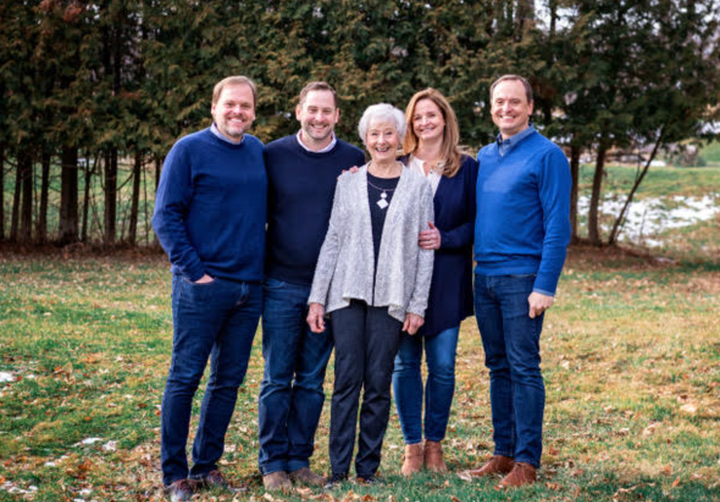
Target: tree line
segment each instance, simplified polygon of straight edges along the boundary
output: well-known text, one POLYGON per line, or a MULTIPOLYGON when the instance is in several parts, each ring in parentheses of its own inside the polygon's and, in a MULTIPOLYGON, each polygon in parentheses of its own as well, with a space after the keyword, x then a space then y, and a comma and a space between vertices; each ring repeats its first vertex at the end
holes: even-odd
POLYGON ((602 235, 598 211, 605 165, 611 148, 644 148, 652 152, 640 167, 628 203, 650 166, 650 160, 663 146, 690 137, 701 137, 703 125, 717 116, 720 99, 720 5, 713 0, 427 0, 268 0, 264 1, 220 0, 66 0, 2 1, 0 12, 0 239, 29 244, 52 241, 63 244, 101 240, 104 245, 149 243, 148 214, 164 157, 178 137, 208 125, 212 85, 226 75, 241 74, 254 78, 259 88, 257 119, 251 132, 265 142, 297 131, 294 108, 299 90, 311 79, 327 80, 341 96, 340 136, 357 143, 356 123, 366 106, 383 100, 403 108, 414 91, 433 86, 450 98, 460 123, 463 144, 474 150, 492 140, 495 132, 489 113, 488 85, 503 73, 528 75, 535 91, 535 125, 567 149, 574 181, 572 218, 574 239, 578 239, 577 184, 581 155, 591 155, 595 166, 588 220, 588 238, 593 244, 614 243, 622 226, 622 214, 608 235, 602 235))

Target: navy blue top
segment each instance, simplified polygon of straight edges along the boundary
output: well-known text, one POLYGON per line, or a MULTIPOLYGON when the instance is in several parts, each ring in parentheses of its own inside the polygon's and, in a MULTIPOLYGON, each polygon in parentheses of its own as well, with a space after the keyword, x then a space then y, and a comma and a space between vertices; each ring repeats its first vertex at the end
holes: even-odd
POLYGON ((267 180, 262 153, 264 145, 256 138, 246 134, 240 144, 232 144, 214 136, 209 128, 186 136, 177 141, 165 159, 156 196, 156 202, 152 223, 160 243, 167 253, 174 272, 181 274, 192 281, 198 280, 206 273, 213 277, 242 281, 262 281, 263 269, 267 180))
POLYGON ((361 149, 339 139, 333 149, 324 153, 309 152, 299 144, 296 134, 272 142, 265 146, 264 152, 269 184, 268 197, 268 217, 265 272, 267 277, 293 284, 311 286, 318 256, 328 228, 337 178, 345 170, 353 166, 362 166, 366 160, 361 149))
POLYGON ((385 220, 394 191, 398 184, 400 177, 390 178, 379 178, 367 172, 368 188, 368 199, 370 207, 370 211, 374 252, 374 270, 376 271, 377 267, 379 252, 385 220), (378 205, 378 201, 384 198, 380 195, 384 193, 385 195, 384 199, 387 204, 382 207, 378 205))
MULTIPOLYGON (((428 305, 423 325, 418 333, 429 337, 460 324, 462 320, 473 314, 472 263, 472 247, 475 222, 475 191, 478 168, 478 163, 471 157, 463 154, 461 168, 453 178, 442 176, 434 196, 435 225, 441 233, 441 248, 435 251, 434 265, 428 305)), ((398 159, 407 164, 408 156, 398 159)))
POLYGON ((500 150, 498 141, 483 147, 478 154, 480 166, 476 194, 478 210, 476 220, 475 245, 476 272, 483 275, 536 274, 533 290, 546 295, 554 295, 564 262, 571 233, 569 216, 571 179, 568 161, 561 149, 530 126, 519 140, 500 150))

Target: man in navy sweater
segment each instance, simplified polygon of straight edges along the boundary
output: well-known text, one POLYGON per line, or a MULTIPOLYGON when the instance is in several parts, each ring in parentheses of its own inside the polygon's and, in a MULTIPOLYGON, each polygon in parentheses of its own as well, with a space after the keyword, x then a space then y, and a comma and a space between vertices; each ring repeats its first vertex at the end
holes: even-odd
POLYGON ((259 397, 259 464, 266 490, 283 490, 291 487, 291 481, 314 486, 323 484, 324 479, 309 469, 309 460, 314 450, 314 437, 324 401, 323 383, 327 364, 332 350, 332 337, 328 327, 323 333, 312 333, 306 323, 307 305, 317 259, 328 227, 337 177, 346 169, 364 164, 364 155, 361 150, 335 137, 334 126, 340 119, 336 91, 325 82, 311 82, 302 90, 295 112, 301 127, 298 133, 269 143, 265 148, 265 161, 269 180, 267 242, 262 323, 263 338, 264 374, 259 397))
POLYGON ((569 208, 571 177, 567 160, 561 149, 536 131, 529 123, 533 108, 532 90, 527 80, 516 75, 505 75, 494 82, 490 91, 492 117, 500 132, 495 142, 482 148, 478 154, 479 172, 477 183, 477 213, 475 231, 475 298, 476 314, 490 374, 490 391, 495 448, 493 457, 483 466, 470 472, 477 476, 500 474, 506 475, 498 485, 503 488, 516 487, 535 482, 542 451, 542 427, 545 397, 544 384, 540 369, 539 341, 545 311, 551 306, 565 258, 570 236, 569 208))
POLYGON ((262 307, 262 289, 267 181, 264 164, 262 142, 246 133, 255 119, 256 93, 254 83, 246 77, 236 76, 221 80, 214 88, 211 110, 214 122, 210 128, 182 137, 172 148, 165 161, 156 197, 153 227, 172 265, 173 348, 171 365, 162 403, 161 422, 161 459, 164 485, 171 501, 191 500, 194 488, 206 486, 230 487, 217 467, 224 448, 224 438, 236 402, 238 389, 244 378, 262 307), (190 471, 185 451, 193 398, 209 358, 211 362, 211 371, 203 401, 192 453, 193 465, 190 471))

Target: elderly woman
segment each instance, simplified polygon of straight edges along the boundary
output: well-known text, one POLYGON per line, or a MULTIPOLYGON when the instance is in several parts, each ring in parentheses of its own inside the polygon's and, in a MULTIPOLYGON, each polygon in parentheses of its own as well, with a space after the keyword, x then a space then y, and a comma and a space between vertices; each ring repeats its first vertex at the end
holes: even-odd
POLYGON ((434 196, 434 225, 419 234, 419 245, 426 250, 435 250, 433 276, 425 322, 417 336, 402 335, 393 376, 394 395, 406 446, 402 475, 409 476, 424 468, 438 472, 447 472, 441 445, 445 436, 455 387, 455 362, 460 322, 473 313, 472 269, 472 243, 474 234, 475 192, 478 164, 474 159, 461 153, 458 148, 459 130, 456 116, 446 98, 435 89, 429 88, 414 94, 406 108, 406 119, 409 129, 404 142, 405 156, 400 159, 411 169, 430 180, 434 196), (426 357, 427 379, 425 389, 424 446, 423 440, 423 387, 421 368, 423 351, 426 357))
POLYGON ((338 179, 329 226, 319 257, 309 298, 308 322, 313 333, 324 331, 324 314, 330 314, 335 352, 335 384, 332 398, 329 448, 332 472, 328 484, 329 488, 347 478, 353 453, 360 395, 363 389, 358 449, 354 465, 359 482, 375 483, 391 403, 390 390, 394 360, 403 330, 414 335, 422 325, 428 297, 433 264, 433 250, 418 247, 418 234, 428 229, 433 217, 432 192, 430 185, 420 174, 409 169, 395 159, 406 132, 406 124, 403 112, 387 104, 369 106, 359 122, 359 134, 371 156, 371 161, 354 174, 346 173, 338 179))

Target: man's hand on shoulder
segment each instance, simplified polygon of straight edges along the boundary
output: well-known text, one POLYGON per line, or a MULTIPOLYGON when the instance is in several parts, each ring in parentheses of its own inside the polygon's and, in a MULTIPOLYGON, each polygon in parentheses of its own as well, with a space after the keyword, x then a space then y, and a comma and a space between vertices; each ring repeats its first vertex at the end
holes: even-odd
POLYGON ((204 284, 209 283, 214 281, 214 278, 210 276, 206 273, 201 278, 196 281, 195 280, 195 284, 204 284))
POLYGON ((528 296, 529 310, 529 317, 534 318, 542 314, 546 310, 552 306, 554 302, 554 297, 549 295, 542 294, 537 292, 533 292, 528 296))

